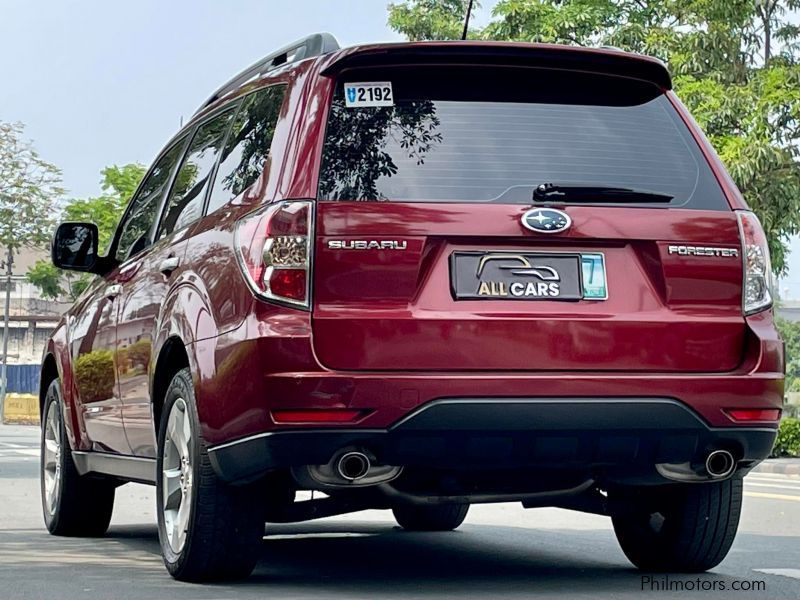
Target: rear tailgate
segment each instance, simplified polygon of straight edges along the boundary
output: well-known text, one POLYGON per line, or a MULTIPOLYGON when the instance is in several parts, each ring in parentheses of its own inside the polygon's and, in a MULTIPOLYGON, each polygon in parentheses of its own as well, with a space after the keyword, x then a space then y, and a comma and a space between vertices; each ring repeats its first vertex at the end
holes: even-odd
POLYGON ((321 363, 340 370, 721 372, 732 370, 741 362, 746 328, 741 308, 742 269, 738 223, 692 137, 660 89, 649 83, 587 73, 463 67, 365 70, 340 75, 329 118, 316 212, 313 325, 314 348, 321 363), (534 202, 537 185, 553 182, 642 190, 659 200, 583 196, 534 202), (347 106, 344 101, 346 83, 391 83, 391 106, 347 106), (539 206, 560 209, 571 221, 563 232, 534 231, 522 224, 527 211, 539 206))

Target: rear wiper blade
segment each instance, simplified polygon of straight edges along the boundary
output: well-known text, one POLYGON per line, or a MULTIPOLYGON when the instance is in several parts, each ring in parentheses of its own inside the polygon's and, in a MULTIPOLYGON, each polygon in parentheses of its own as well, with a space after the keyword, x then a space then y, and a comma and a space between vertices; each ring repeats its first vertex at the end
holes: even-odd
POLYGON ((598 203, 670 203, 674 196, 658 192, 619 187, 569 184, 544 183, 535 188, 532 198, 534 202, 575 202, 598 203))

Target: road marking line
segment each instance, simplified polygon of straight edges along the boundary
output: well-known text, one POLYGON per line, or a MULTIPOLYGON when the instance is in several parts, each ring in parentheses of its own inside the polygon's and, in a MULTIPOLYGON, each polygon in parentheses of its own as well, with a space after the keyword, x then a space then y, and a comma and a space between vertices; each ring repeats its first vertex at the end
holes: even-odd
POLYGON ((800 488, 784 485, 768 483, 762 483, 746 482, 746 486, 754 487, 773 488, 783 489, 795 491, 800 491, 800 488))
POLYGON ((778 575, 792 578, 796 579, 800 579, 800 569, 788 568, 769 568, 765 569, 754 569, 754 571, 773 575, 778 575))
MULTIPOLYGON (((39 449, 34 450, 30 449, 31 450, 17 450, 16 452, 21 455, 38 457, 40 453, 39 449)), ((781 486, 776 486, 779 487, 781 486)))
POLYGON ((786 500, 800 502, 800 496, 787 495, 781 494, 764 493, 758 492, 745 492, 744 496, 753 497, 764 498, 782 500, 786 500))
POLYGON ((779 482, 785 483, 789 483, 793 485, 800 485, 800 479, 786 476, 755 477, 751 475, 749 475, 744 479, 745 483, 750 481, 779 482))

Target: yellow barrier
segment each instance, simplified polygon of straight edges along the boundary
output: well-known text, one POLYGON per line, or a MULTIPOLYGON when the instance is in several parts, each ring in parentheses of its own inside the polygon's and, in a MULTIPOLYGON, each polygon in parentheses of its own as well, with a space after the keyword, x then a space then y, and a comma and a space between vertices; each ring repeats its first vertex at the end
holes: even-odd
POLYGON ((39 400, 37 396, 32 394, 21 394, 11 393, 6 395, 5 399, 3 415, 3 422, 6 424, 38 424, 40 419, 39 416, 39 400))

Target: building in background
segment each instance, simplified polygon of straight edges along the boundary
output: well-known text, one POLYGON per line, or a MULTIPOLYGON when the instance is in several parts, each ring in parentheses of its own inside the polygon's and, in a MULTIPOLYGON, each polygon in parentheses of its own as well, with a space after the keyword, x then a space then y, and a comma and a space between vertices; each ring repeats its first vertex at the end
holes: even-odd
MULTIPOLYGON (((9 317, 8 362, 8 392, 27 393, 35 392, 38 381, 39 366, 46 342, 61 316, 72 303, 64 301, 58 301, 42 298, 40 290, 31 284, 25 275, 30 267, 38 260, 49 259, 49 253, 44 250, 22 248, 15 258, 11 287, 9 317)), ((4 306, 7 281, 4 275, 0 280, 0 311, 4 306)), ((4 314, 0 313, 0 335, 4 326, 4 314)))

